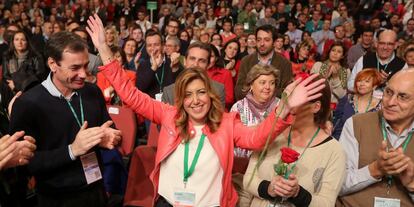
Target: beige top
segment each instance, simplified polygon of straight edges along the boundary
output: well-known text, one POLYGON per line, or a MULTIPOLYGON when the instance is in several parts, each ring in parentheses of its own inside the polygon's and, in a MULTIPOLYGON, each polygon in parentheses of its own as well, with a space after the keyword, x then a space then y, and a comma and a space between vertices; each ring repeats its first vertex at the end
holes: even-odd
MULTIPOLYGON (((333 207, 343 182, 345 174, 345 155, 340 145, 337 140, 331 138, 331 140, 316 146, 307 149, 303 157, 300 158, 293 173, 297 176, 300 185, 312 194, 312 200, 310 204, 311 207, 333 207)), ((284 135, 280 135, 269 147, 269 150, 265 159, 255 175, 251 184, 247 186, 259 156, 260 152, 254 152, 251 157, 248 168, 244 176, 243 184, 246 191, 254 195, 253 199, 249 205, 242 204, 243 206, 260 207, 269 207, 269 202, 258 196, 258 185, 264 180, 270 181, 275 174, 273 167, 274 164, 278 163, 281 155, 280 148, 287 146, 287 139, 284 135)), ((292 148, 301 154, 304 148, 292 146, 292 148)))
MULTIPOLYGON (((339 76, 335 78, 331 78, 333 77, 328 78, 329 84, 331 88, 332 93, 334 93, 340 98, 344 97, 346 95, 347 91, 346 82, 345 83, 345 87, 342 87, 341 85, 341 81, 339 77, 339 76)), ((319 73, 320 69, 322 65, 322 62, 316 62, 313 66, 311 70, 311 74, 318 73, 319 73)), ((331 102, 336 103, 338 103, 338 99, 332 94, 331 98, 331 102)), ((350 71, 348 68, 347 70, 347 75, 348 79, 350 75, 350 71)))
MULTIPOLYGON (((223 170, 220 165, 219 158, 210 143, 208 137, 206 137, 197 163, 194 172, 189 178, 185 189, 195 193, 195 206, 205 207, 214 206, 220 206, 220 200, 222 189, 223 170)), ((158 193, 166 199, 170 204, 174 204, 174 192, 177 190, 183 190, 184 188, 183 178, 184 166, 184 144, 179 144, 175 151, 171 153, 171 155, 162 162, 160 167, 159 186, 158 193)), ((201 129, 205 126, 194 126, 196 133, 195 137, 189 141, 189 166, 190 167, 200 139, 202 134, 201 129)))

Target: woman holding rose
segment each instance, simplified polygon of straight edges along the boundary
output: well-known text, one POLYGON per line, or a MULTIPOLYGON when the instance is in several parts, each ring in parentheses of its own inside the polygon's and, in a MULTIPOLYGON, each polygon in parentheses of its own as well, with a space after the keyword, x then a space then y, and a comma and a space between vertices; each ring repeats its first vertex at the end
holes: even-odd
POLYGON ((291 113, 296 115, 294 123, 272 143, 269 146, 268 151, 260 166, 255 170, 256 165, 258 162, 260 152, 254 152, 251 157, 248 168, 244 176, 243 182, 245 190, 254 196, 252 201, 249 206, 260 207, 267 207, 275 202, 283 202, 285 206, 310 206, 321 207, 325 206, 329 207, 334 206, 338 194, 343 182, 345 170, 345 156, 341 147, 337 140, 330 136, 321 128, 328 119, 330 112, 330 105, 331 93, 327 82, 325 82, 326 86, 322 91, 322 96, 314 101, 293 109, 291 113), (283 170, 282 166, 287 166, 287 170, 283 170), (277 169, 280 175, 276 174, 277 169))

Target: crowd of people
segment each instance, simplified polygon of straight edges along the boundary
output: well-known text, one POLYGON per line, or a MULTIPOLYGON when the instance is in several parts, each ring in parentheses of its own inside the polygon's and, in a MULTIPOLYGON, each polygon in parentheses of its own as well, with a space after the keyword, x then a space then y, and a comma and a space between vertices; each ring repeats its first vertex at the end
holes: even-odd
POLYGON ((120 154, 118 147, 123 138, 109 116, 107 106, 116 105, 130 108, 138 115, 138 124, 144 129, 133 142, 144 144, 151 124, 158 125, 159 134, 154 167, 150 177, 154 190, 151 206, 329 206, 414 206, 414 145, 410 142, 414 131, 414 20, 412 0, 345 1, 311 0, 160 0, 150 16, 146 1, 126 0, 0 0, 0 52, 2 75, 0 81, 0 181, 0 207, 29 206, 121 206, 126 189, 129 156, 120 154), (283 175, 278 167, 285 162, 285 150, 293 150, 299 153, 283 175), (248 165, 244 172, 233 172, 236 159, 245 160, 248 165))

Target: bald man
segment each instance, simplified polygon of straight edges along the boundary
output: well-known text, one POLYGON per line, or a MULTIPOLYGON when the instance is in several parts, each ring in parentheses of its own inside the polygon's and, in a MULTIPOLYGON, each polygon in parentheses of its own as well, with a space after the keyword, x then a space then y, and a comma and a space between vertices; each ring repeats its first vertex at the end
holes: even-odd
POLYGON ((365 55, 358 59, 353 68, 351 76, 348 81, 348 90, 354 91, 354 83, 357 73, 363 69, 372 68, 376 68, 381 74, 382 80, 384 84, 390 78, 397 72, 402 69, 408 67, 403 59, 400 58, 395 55, 395 50, 397 47, 397 34, 392 30, 385 30, 380 33, 379 34, 377 42, 375 44, 376 52, 367 52, 365 55))
POLYGON ((337 206, 350 206, 354 207, 363 206, 414 206, 414 165, 412 159, 414 156, 414 145, 411 140, 414 130, 414 68, 398 71, 388 82, 385 87, 382 102, 382 109, 378 112, 365 113, 356 115, 346 121, 343 131, 339 140, 343 147, 347 155, 346 169, 347 174, 338 199, 337 206))

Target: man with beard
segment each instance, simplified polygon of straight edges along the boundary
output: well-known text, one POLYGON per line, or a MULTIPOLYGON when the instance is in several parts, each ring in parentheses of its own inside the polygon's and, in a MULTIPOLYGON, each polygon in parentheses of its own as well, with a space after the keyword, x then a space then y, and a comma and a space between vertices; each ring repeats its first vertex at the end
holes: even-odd
POLYGON ((256 64, 272 65, 280 71, 278 80, 276 88, 276 94, 279 98, 283 90, 293 78, 292 66, 289 60, 288 60, 278 53, 274 52, 273 45, 276 39, 277 34, 274 28, 270 25, 264 25, 256 29, 257 52, 244 57, 241 61, 241 65, 239 71, 238 78, 235 89, 235 93, 236 101, 242 99, 243 97, 242 89, 245 84, 246 76, 250 69, 256 64))
POLYGON ((10 132, 23 131, 36 139, 37 147, 33 158, 28 165, 28 170, 36 178, 36 190, 38 198, 38 206, 56 207, 61 206, 73 207, 78 206, 106 206, 107 200, 102 177, 102 166, 100 148, 113 149, 121 139, 121 132, 109 127, 112 123, 106 108, 104 98, 99 88, 95 85, 85 82, 88 68, 88 49, 86 43, 77 35, 67 32, 60 32, 51 36, 46 46, 48 55, 47 63, 51 71, 47 79, 40 84, 21 95, 15 102, 13 106, 10 123, 10 132))

